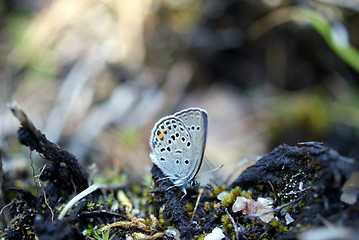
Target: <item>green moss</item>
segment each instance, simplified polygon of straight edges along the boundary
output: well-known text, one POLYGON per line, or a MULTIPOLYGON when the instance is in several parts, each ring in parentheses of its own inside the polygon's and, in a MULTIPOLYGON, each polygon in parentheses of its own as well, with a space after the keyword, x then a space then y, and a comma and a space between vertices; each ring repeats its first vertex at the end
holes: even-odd
POLYGON ((96 229, 98 230, 94 232, 93 237, 97 240, 110 240, 116 235, 112 235, 110 238, 110 229, 104 230, 106 231, 101 231, 100 229, 96 229))
POLYGON ((216 210, 219 210, 221 207, 221 203, 214 203, 213 206, 216 210))
POLYGON ((159 211, 159 216, 163 218, 163 214, 164 208, 162 206, 159 211))
POLYGON ((244 195, 243 197, 247 198, 248 199, 252 199, 253 197, 252 198, 253 194, 252 190, 248 190, 244 195))
POLYGON ((145 220, 148 225, 151 225, 152 223, 151 219, 147 218, 145 220))
POLYGON ((234 188, 230 191, 236 196, 240 196, 242 193, 242 191, 240 187, 238 186, 234 188))
POLYGON ((139 195, 141 193, 141 189, 139 185, 135 184, 133 185, 131 185, 131 193, 137 195, 139 195))
POLYGON ((164 218, 160 218, 159 220, 160 224, 165 224, 165 219, 164 218))
POLYGON ((224 225, 227 225, 231 222, 229 216, 225 214, 226 215, 222 215, 221 220, 224 225))
POLYGON ((273 218, 271 222, 269 224, 274 227, 278 227, 279 225, 279 221, 273 218))
POLYGON ((301 200, 300 202, 299 200, 298 206, 302 208, 306 206, 306 201, 301 200))
POLYGON ((205 240, 203 239, 207 236, 203 234, 202 234, 196 239, 199 240, 205 240))
POLYGON ((145 186, 151 186, 153 185, 153 181, 152 176, 151 174, 145 174, 142 180, 142 184, 145 186))
POLYGON ((264 185, 263 184, 259 184, 256 186, 259 191, 262 192, 264 188, 264 185))
POLYGON ((229 193, 228 193, 227 197, 223 199, 222 203, 225 208, 228 208, 232 206, 235 201, 235 197, 233 193, 231 192, 229 193))
MULTIPOLYGON (((222 203, 224 207, 228 208, 232 206, 236 200, 237 197, 239 196, 243 196, 243 191, 242 191, 240 187, 236 186, 238 187, 233 188, 227 195, 227 197, 223 199, 222 203)), ((244 196, 247 196, 251 198, 252 194, 252 192, 253 191, 249 190, 244 194, 244 196)))
POLYGON ((219 194, 227 189, 226 185, 223 184, 223 185, 220 186, 222 187, 214 186, 213 191, 210 195, 210 196, 212 199, 217 197, 219 194))
POLYGON ((153 212, 155 211, 152 205, 148 205, 148 209, 147 207, 148 212, 154 213, 153 212))
POLYGON ((87 228, 85 234, 87 236, 91 236, 93 232, 92 229, 93 228, 87 228))
POLYGON ((206 204, 208 203, 204 204, 204 210, 206 211, 210 211, 210 204, 206 204))
POLYGON ((150 193, 149 191, 151 191, 147 188, 146 187, 143 191, 143 195, 145 198, 147 202, 152 202, 153 201, 153 197, 150 193))
POLYGON ((106 206, 107 206, 111 207, 113 203, 113 198, 109 196, 109 198, 108 196, 105 200, 106 202, 106 206))
POLYGON ((193 210, 193 205, 189 203, 188 204, 187 202, 186 207, 189 212, 192 212, 193 210))
POLYGON ((93 211, 96 204, 92 201, 88 203, 87 204, 87 209, 91 211, 92 209, 93 211))

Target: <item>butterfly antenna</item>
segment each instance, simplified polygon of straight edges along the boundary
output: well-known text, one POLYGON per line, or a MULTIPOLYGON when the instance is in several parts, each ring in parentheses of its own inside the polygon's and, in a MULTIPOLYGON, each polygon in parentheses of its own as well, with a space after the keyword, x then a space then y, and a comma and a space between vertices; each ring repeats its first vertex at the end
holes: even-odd
POLYGON ((224 166, 222 165, 218 167, 209 171, 205 172, 202 173, 197 176, 198 177, 200 177, 201 176, 212 172, 218 170, 224 166))

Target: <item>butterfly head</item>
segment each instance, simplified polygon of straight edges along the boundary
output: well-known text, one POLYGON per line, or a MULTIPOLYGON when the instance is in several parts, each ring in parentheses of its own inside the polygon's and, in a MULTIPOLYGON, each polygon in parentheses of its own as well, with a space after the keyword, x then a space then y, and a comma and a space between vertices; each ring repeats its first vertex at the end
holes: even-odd
POLYGON ((188 186, 195 188, 193 187, 198 187, 199 186, 199 182, 194 178, 190 180, 188 184, 190 185, 188 186))

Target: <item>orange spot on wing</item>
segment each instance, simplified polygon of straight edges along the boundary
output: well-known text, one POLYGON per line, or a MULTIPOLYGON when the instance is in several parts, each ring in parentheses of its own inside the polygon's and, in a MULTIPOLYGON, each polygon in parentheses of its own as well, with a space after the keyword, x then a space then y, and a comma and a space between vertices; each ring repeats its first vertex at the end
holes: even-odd
POLYGON ((160 140, 163 140, 163 134, 161 133, 157 135, 160 140))

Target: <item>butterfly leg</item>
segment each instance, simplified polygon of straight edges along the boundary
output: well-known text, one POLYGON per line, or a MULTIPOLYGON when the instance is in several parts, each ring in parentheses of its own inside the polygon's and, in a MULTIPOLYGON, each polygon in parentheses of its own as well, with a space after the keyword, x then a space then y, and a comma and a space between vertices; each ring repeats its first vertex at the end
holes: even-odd
MULTIPOLYGON (((180 200, 180 201, 186 196, 187 192, 185 187, 183 187, 182 190, 183 194, 180 200)), ((175 187, 179 187, 175 185, 171 186, 166 189, 166 191, 175 187)))
POLYGON ((169 187, 166 189, 166 191, 175 187, 177 186, 174 185, 169 187))
POLYGON ((182 190, 183 194, 184 193, 181 198, 180 201, 186 196, 187 192, 185 187, 183 187, 182 190))
POLYGON ((165 180, 170 179, 170 177, 166 177, 156 180, 156 183, 158 183, 165 180))

